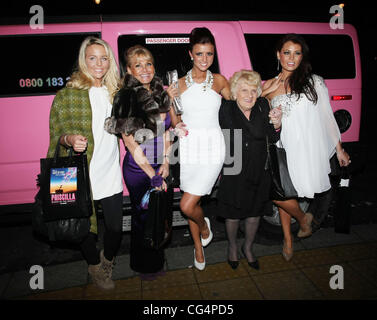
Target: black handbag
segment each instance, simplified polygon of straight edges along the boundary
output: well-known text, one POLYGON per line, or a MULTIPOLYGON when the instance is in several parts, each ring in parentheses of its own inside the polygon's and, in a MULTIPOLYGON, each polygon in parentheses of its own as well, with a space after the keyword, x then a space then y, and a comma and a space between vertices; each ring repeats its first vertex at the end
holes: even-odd
POLYGON ((339 167, 340 175, 339 183, 335 191, 336 202, 333 214, 334 218, 334 231, 337 233, 342 233, 349 234, 351 226, 351 197, 350 184, 351 176, 348 167, 339 167))
POLYGON ((266 165, 270 173, 272 180, 271 197, 275 200, 284 200, 298 197, 297 192, 291 180, 288 169, 285 149, 274 144, 269 142, 268 136, 266 136, 267 152, 267 158, 266 165))
POLYGON ((89 217, 92 213, 92 205, 87 158, 86 154, 73 155, 70 147, 69 156, 65 157, 59 157, 60 143, 58 138, 58 141, 53 158, 40 159, 41 172, 39 182, 41 191, 40 196, 43 208, 45 221, 50 221, 67 218, 78 218, 89 217))
POLYGON ((144 227, 143 242, 144 247, 151 249, 160 249, 170 238, 172 228, 173 206, 173 188, 168 185, 167 191, 154 189, 149 191, 149 200, 147 212, 147 216, 144 227))
POLYGON ((35 201, 32 208, 32 225, 34 232, 47 237, 51 241, 66 241, 75 243, 79 243, 88 235, 90 227, 90 215, 93 213, 90 192, 89 175, 86 155, 72 155, 72 149, 68 157, 58 157, 60 145, 59 140, 55 151, 54 158, 41 159, 41 172, 37 179, 40 189, 35 197, 35 201))

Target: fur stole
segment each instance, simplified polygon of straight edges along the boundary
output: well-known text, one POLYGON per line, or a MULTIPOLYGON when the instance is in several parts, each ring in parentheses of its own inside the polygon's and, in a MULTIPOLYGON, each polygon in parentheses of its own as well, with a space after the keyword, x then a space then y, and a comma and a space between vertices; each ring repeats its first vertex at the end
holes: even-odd
POLYGON ((157 134, 157 125, 161 122, 159 114, 168 112, 170 108, 170 99, 167 93, 164 89, 162 80, 155 76, 151 82, 150 87, 151 91, 148 91, 136 78, 129 74, 126 74, 123 87, 117 93, 114 98, 112 113, 112 117, 105 119, 105 130, 110 133, 115 134, 125 133, 127 135, 133 134, 136 142, 141 143, 148 139, 154 138, 157 134))

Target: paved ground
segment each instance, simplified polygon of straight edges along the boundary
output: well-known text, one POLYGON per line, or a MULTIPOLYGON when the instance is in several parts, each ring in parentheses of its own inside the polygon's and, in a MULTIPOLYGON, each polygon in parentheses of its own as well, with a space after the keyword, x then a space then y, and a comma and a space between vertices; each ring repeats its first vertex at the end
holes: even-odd
POLYGON ((255 244, 254 251, 260 262, 261 269, 256 271, 248 266, 244 258, 237 270, 232 270, 226 262, 226 241, 216 241, 205 249, 207 268, 203 271, 199 271, 192 267, 193 261, 192 246, 177 247, 166 249, 166 275, 152 281, 143 281, 129 267, 129 254, 122 255, 117 258, 113 276, 116 281, 116 289, 109 291, 101 291, 88 281, 87 266, 83 260, 44 267, 44 289, 31 290, 29 282, 33 275, 27 270, 8 273, 0 275, 0 293, 2 299, 41 299, 45 300, 76 299, 173 300, 224 300, 263 299, 267 300, 284 299, 318 299, 322 300, 333 299, 377 299, 377 224, 353 226, 350 234, 335 233, 331 228, 321 229, 308 239, 296 241, 294 245, 295 253, 292 262, 286 262, 281 255, 281 245, 267 245, 255 244), (330 268, 335 265, 341 266, 344 276, 344 289, 335 290, 330 287, 330 278, 339 274, 339 269, 331 275, 330 268))

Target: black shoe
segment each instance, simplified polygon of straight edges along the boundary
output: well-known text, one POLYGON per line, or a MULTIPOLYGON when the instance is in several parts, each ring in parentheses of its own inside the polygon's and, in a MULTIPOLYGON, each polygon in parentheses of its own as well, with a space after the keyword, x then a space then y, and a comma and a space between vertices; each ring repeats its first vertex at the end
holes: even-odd
POLYGON ((260 268, 258 260, 257 260, 253 262, 248 262, 248 265, 252 268, 257 269, 255 270, 259 270, 260 268))
POLYGON ((232 261, 228 259, 227 261, 228 263, 231 267, 231 268, 235 270, 239 265, 239 261, 232 261))
MULTIPOLYGON (((259 270, 260 268, 258 260, 257 260, 253 262, 251 262, 247 261, 248 265, 252 268, 256 269, 254 270, 259 270)), ((245 258, 247 259, 245 252, 244 253, 244 249, 242 246, 241 250, 245 258)))

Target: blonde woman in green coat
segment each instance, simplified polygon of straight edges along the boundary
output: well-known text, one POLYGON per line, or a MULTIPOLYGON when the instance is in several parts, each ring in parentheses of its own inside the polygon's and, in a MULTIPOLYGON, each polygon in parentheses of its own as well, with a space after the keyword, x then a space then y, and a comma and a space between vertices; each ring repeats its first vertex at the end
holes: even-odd
POLYGON ((58 139, 60 139, 60 144, 65 147, 67 152, 71 147, 77 154, 86 151, 89 164, 89 173, 93 200, 101 203, 105 222, 104 249, 99 253, 96 248, 96 242, 97 224, 95 211, 91 218, 91 226, 89 235, 80 245, 84 257, 88 263, 88 271, 96 285, 102 289, 114 289, 114 283, 111 278, 114 259, 120 243, 122 228, 122 209, 123 191, 122 176, 119 159, 119 148, 117 136, 107 133, 104 129, 104 120, 111 115, 113 97, 118 88, 119 79, 118 70, 111 47, 104 41, 94 37, 88 37, 82 43, 79 51, 78 64, 78 70, 73 73, 66 87, 58 92, 54 100, 50 114, 50 142, 48 157, 52 157, 58 139))

